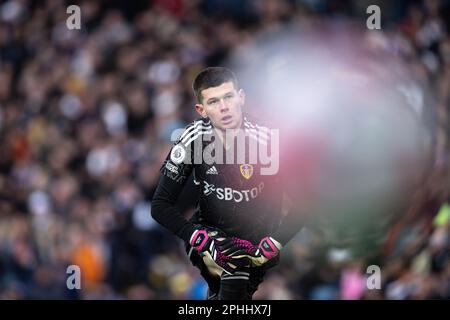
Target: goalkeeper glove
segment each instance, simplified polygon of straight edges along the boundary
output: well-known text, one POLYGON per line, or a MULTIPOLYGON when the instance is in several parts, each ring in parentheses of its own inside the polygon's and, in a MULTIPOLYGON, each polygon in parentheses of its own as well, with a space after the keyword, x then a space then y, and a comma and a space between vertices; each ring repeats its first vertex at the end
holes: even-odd
POLYGON ((278 255, 282 247, 281 243, 269 236, 265 236, 260 242, 258 246, 253 245, 252 243, 246 240, 235 237, 230 238, 225 240, 220 243, 219 247, 222 252, 233 259, 241 259, 247 257, 251 261, 252 265, 256 266, 260 266, 264 264, 278 255))
POLYGON ((191 236, 189 243, 204 259, 207 266, 211 267, 213 265, 218 266, 220 269, 229 274, 233 274, 236 270, 249 265, 249 261, 244 257, 231 259, 233 258, 220 249, 220 243, 226 240, 227 238, 217 230, 209 229, 196 229, 191 236))
POLYGON ((201 253, 209 249, 213 244, 213 237, 212 239, 213 234, 209 235, 207 230, 196 229, 193 233, 190 238, 189 244, 197 251, 201 253))
POLYGON ((277 256, 282 248, 282 244, 273 238, 269 236, 265 236, 261 241, 258 247, 258 251, 256 254, 257 256, 260 252, 260 264, 262 264, 273 258, 277 256))

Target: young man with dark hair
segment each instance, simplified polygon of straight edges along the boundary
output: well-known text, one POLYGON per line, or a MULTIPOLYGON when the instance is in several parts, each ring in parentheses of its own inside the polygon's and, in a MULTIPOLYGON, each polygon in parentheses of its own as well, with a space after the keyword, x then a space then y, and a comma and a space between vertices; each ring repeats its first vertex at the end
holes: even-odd
POLYGON ((233 73, 225 68, 214 67, 205 69, 198 74, 193 83, 193 88, 197 99, 196 110, 201 118, 188 125, 174 145, 161 168, 161 177, 152 201, 152 217, 186 242, 186 250, 191 261, 199 270, 209 285, 208 299, 251 299, 267 270, 277 264, 279 259, 279 252, 285 244, 299 229, 297 225, 285 224, 280 227, 282 216, 281 204, 283 193, 278 170, 272 170, 269 175, 263 170, 267 163, 262 163, 261 158, 250 162, 251 152, 271 149, 272 156, 278 157, 278 142, 274 137, 274 131, 258 124, 248 115, 242 111, 245 101, 244 91, 238 87, 238 83, 233 73), (189 220, 185 219, 175 206, 176 201, 191 174, 194 174, 194 182, 199 186, 201 195, 194 216, 189 220), (235 153, 236 149, 241 150, 246 150, 243 157, 235 153))

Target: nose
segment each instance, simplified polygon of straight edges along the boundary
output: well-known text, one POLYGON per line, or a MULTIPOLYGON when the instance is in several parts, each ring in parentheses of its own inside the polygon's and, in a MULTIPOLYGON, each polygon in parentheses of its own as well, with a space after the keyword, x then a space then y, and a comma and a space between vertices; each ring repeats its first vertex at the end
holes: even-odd
POLYGON ((223 98, 221 99, 220 100, 220 104, 219 108, 221 112, 225 112, 228 111, 229 108, 227 104, 223 98))

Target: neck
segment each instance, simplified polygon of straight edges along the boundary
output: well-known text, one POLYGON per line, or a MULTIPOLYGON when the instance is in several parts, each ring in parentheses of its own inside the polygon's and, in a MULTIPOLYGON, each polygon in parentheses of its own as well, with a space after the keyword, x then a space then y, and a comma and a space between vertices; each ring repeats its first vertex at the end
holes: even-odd
POLYGON ((214 128, 215 131, 225 147, 225 148, 229 148, 233 140, 238 134, 242 124, 243 118, 241 117, 239 122, 237 126, 234 128, 224 129, 214 128))

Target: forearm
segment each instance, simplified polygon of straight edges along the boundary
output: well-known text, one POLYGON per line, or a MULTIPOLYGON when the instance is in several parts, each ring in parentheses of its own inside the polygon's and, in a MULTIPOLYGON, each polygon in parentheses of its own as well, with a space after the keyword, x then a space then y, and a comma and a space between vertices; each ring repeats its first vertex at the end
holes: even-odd
POLYGON ((182 187, 172 180, 162 176, 160 180, 152 201, 151 214, 154 219, 163 226, 182 239, 188 241, 195 229, 194 225, 185 218, 176 207, 175 204, 179 194, 181 193, 182 187))
POLYGON ((306 221, 305 217, 300 214, 296 212, 292 212, 285 217, 284 217, 279 227, 271 236, 279 242, 284 246, 306 225, 306 221))

